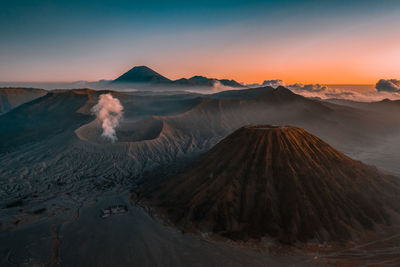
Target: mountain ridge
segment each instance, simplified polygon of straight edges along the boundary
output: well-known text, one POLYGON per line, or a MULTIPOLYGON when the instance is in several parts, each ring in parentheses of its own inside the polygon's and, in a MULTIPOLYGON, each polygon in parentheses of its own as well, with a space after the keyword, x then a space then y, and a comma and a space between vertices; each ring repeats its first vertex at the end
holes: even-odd
POLYGON ((37 98, 45 95, 48 93, 46 90, 34 88, 22 88, 6 87, 4 88, 0 88, 0 115, 4 114, 17 107, 23 104, 31 101, 37 98))
POLYGON ((136 66, 131 69, 112 81, 112 83, 128 83, 147 84, 184 87, 184 86, 197 87, 206 87, 223 86, 237 88, 246 88, 244 86, 234 80, 224 79, 208 78, 203 76, 197 75, 193 76, 189 79, 185 78, 181 78, 176 80, 172 80, 167 78, 159 73, 146 66, 136 66))

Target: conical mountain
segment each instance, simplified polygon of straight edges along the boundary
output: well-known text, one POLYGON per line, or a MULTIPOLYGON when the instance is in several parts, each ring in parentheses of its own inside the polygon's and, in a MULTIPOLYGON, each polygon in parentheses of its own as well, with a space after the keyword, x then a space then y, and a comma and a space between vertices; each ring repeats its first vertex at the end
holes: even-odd
POLYGON ((168 83, 172 81, 165 77, 146 66, 135 66, 130 70, 113 81, 116 82, 137 83, 168 83))
POLYGON ((175 177, 170 177, 165 181, 148 187, 140 193, 147 203, 166 216, 174 223, 188 231, 209 232, 236 240, 259 239, 263 237, 269 237, 283 243, 315 241, 346 241, 375 228, 379 224, 391 224, 391 211, 399 211, 398 206, 400 193, 397 178, 381 173, 374 168, 349 158, 306 130, 295 127, 261 126, 242 127, 223 140, 202 156, 194 166, 175 177))

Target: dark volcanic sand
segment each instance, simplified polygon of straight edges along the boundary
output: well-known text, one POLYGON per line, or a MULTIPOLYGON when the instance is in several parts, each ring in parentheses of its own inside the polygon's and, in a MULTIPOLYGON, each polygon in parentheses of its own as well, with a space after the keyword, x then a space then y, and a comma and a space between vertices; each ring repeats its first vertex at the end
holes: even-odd
POLYGON ((171 227, 165 226, 157 220, 152 218, 140 207, 129 205, 128 195, 122 196, 110 195, 104 197, 93 205, 82 209, 75 220, 72 212, 64 216, 58 216, 58 218, 46 219, 36 223, 23 225, 15 230, 0 232, 0 266, 47 266, 53 261, 56 266, 212 266, 309 266, 313 256, 305 257, 297 257, 282 255, 272 255, 247 248, 233 247, 220 243, 211 242, 189 235, 185 235, 171 227), (100 218, 100 208, 108 208, 112 204, 128 204, 129 212, 124 214, 112 216, 106 219, 100 218), (53 225, 62 221, 65 223, 53 225), (60 243, 55 238, 55 232, 60 243))

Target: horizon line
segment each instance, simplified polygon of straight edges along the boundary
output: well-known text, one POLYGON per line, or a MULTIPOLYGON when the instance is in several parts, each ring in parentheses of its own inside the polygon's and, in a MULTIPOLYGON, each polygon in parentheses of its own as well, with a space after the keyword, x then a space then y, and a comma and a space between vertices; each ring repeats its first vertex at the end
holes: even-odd
MULTIPOLYGON (((37 84, 41 83, 46 84, 58 83, 63 84, 83 82, 90 83, 105 81, 106 82, 113 81, 116 79, 100 79, 98 80, 82 80, 60 81, 1 81, 0 79, 0 83, 11 83, 9 84, 18 83, 26 83, 37 84)), ((355 82, 349 83, 336 83, 314 82, 304 82, 298 81, 296 82, 289 83, 286 85, 290 85, 298 83, 305 84, 311 84, 330 85, 334 85, 338 86, 343 85, 374 85, 377 83, 353 83, 355 82)), ((257 84, 262 85, 263 81, 278 80, 285 82, 286 81, 279 79, 270 79, 266 80, 266 79, 261 82, 257 83, 258 82, 251 82, 247 83, 235 80, 236 79, 228 78, 209 78, 211 79, 216 79, 220 80, 225 79, 234 80, 239 83, 245 85, 250 85, 257 84)), ((171 81, 175 81, 181 79, 180 77, 179 79, 173 80, 171 78, 171 81)), ((209 77, 206 76, 202 76, 207 78, 209 77)), ((201 76, 203 75, 198 75, 201 76)))

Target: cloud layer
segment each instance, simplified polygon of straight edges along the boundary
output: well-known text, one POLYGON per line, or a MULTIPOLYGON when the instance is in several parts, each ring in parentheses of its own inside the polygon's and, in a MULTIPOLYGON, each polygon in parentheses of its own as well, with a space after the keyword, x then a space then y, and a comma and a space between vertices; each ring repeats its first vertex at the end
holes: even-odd
POLYGON ((400 94, 396 92, 391 91, 367 90, 364 91, 351 88, 351 85, 346 88, 333 88, 329 86, 317 84, 310 84, 306 85, 298 84, 292 85, 287 85, 287 87, 296 93, 308 97, 314 97, 324 99, 328 99, 333 98, 338 99, 342 99, 367 102, 372 101, 378 101, 382 100, 386 98, 391 99, 400 99, 400 94))
POLYGON ((295 83, 297 84, 289 85, 287 86, 294 91, 301 92, 324 92, 329 90, 329 87, 324 85, 316 84, 307 84, 295 83))
POLYGON ((284 84, 283 80, 276 79, 274 80, 266 80, 260 85, 263 86, 270 86, 275 88, 279 86, 285 86, 285 82, 284 84))
POLYGON ((119 125, 119 122, 122 117, 122 113, 123 107, 118 99, 113 97, 110 93, 106 94, 99 95, 99 100, 97 104, 91 109, 92 113, 96 115, 98 119, 102 122, 102 126, 103 130, 102 136, 107 139, 114 143, 117 139, 115 128, 119 125))
POLYGON ((252 84, 247 86, 251 87, 266 86, 270 86, 275 88, 279 86, 284 86, 296 93, 308 97, 312 97, 324 99, 334 98, 358 101, 379 101, 386 98, 391 99, 400 99, 400 80, 393 79, 387 80, 379 80, 376 86, 376 91, 372 86, 367 90, 362 90, 352 87, 351 85, 347 86, 330 86, 318 84, 304 84, 300 83, 290 84, 285 84, 282 80, 267 80, 260 84, 252 84))
POLYGON ((400 80, 394 79, 384 80, 386 79, 380 79, 376 84, 376 88, 378 91, 395 92, 400 92, 400 80))

